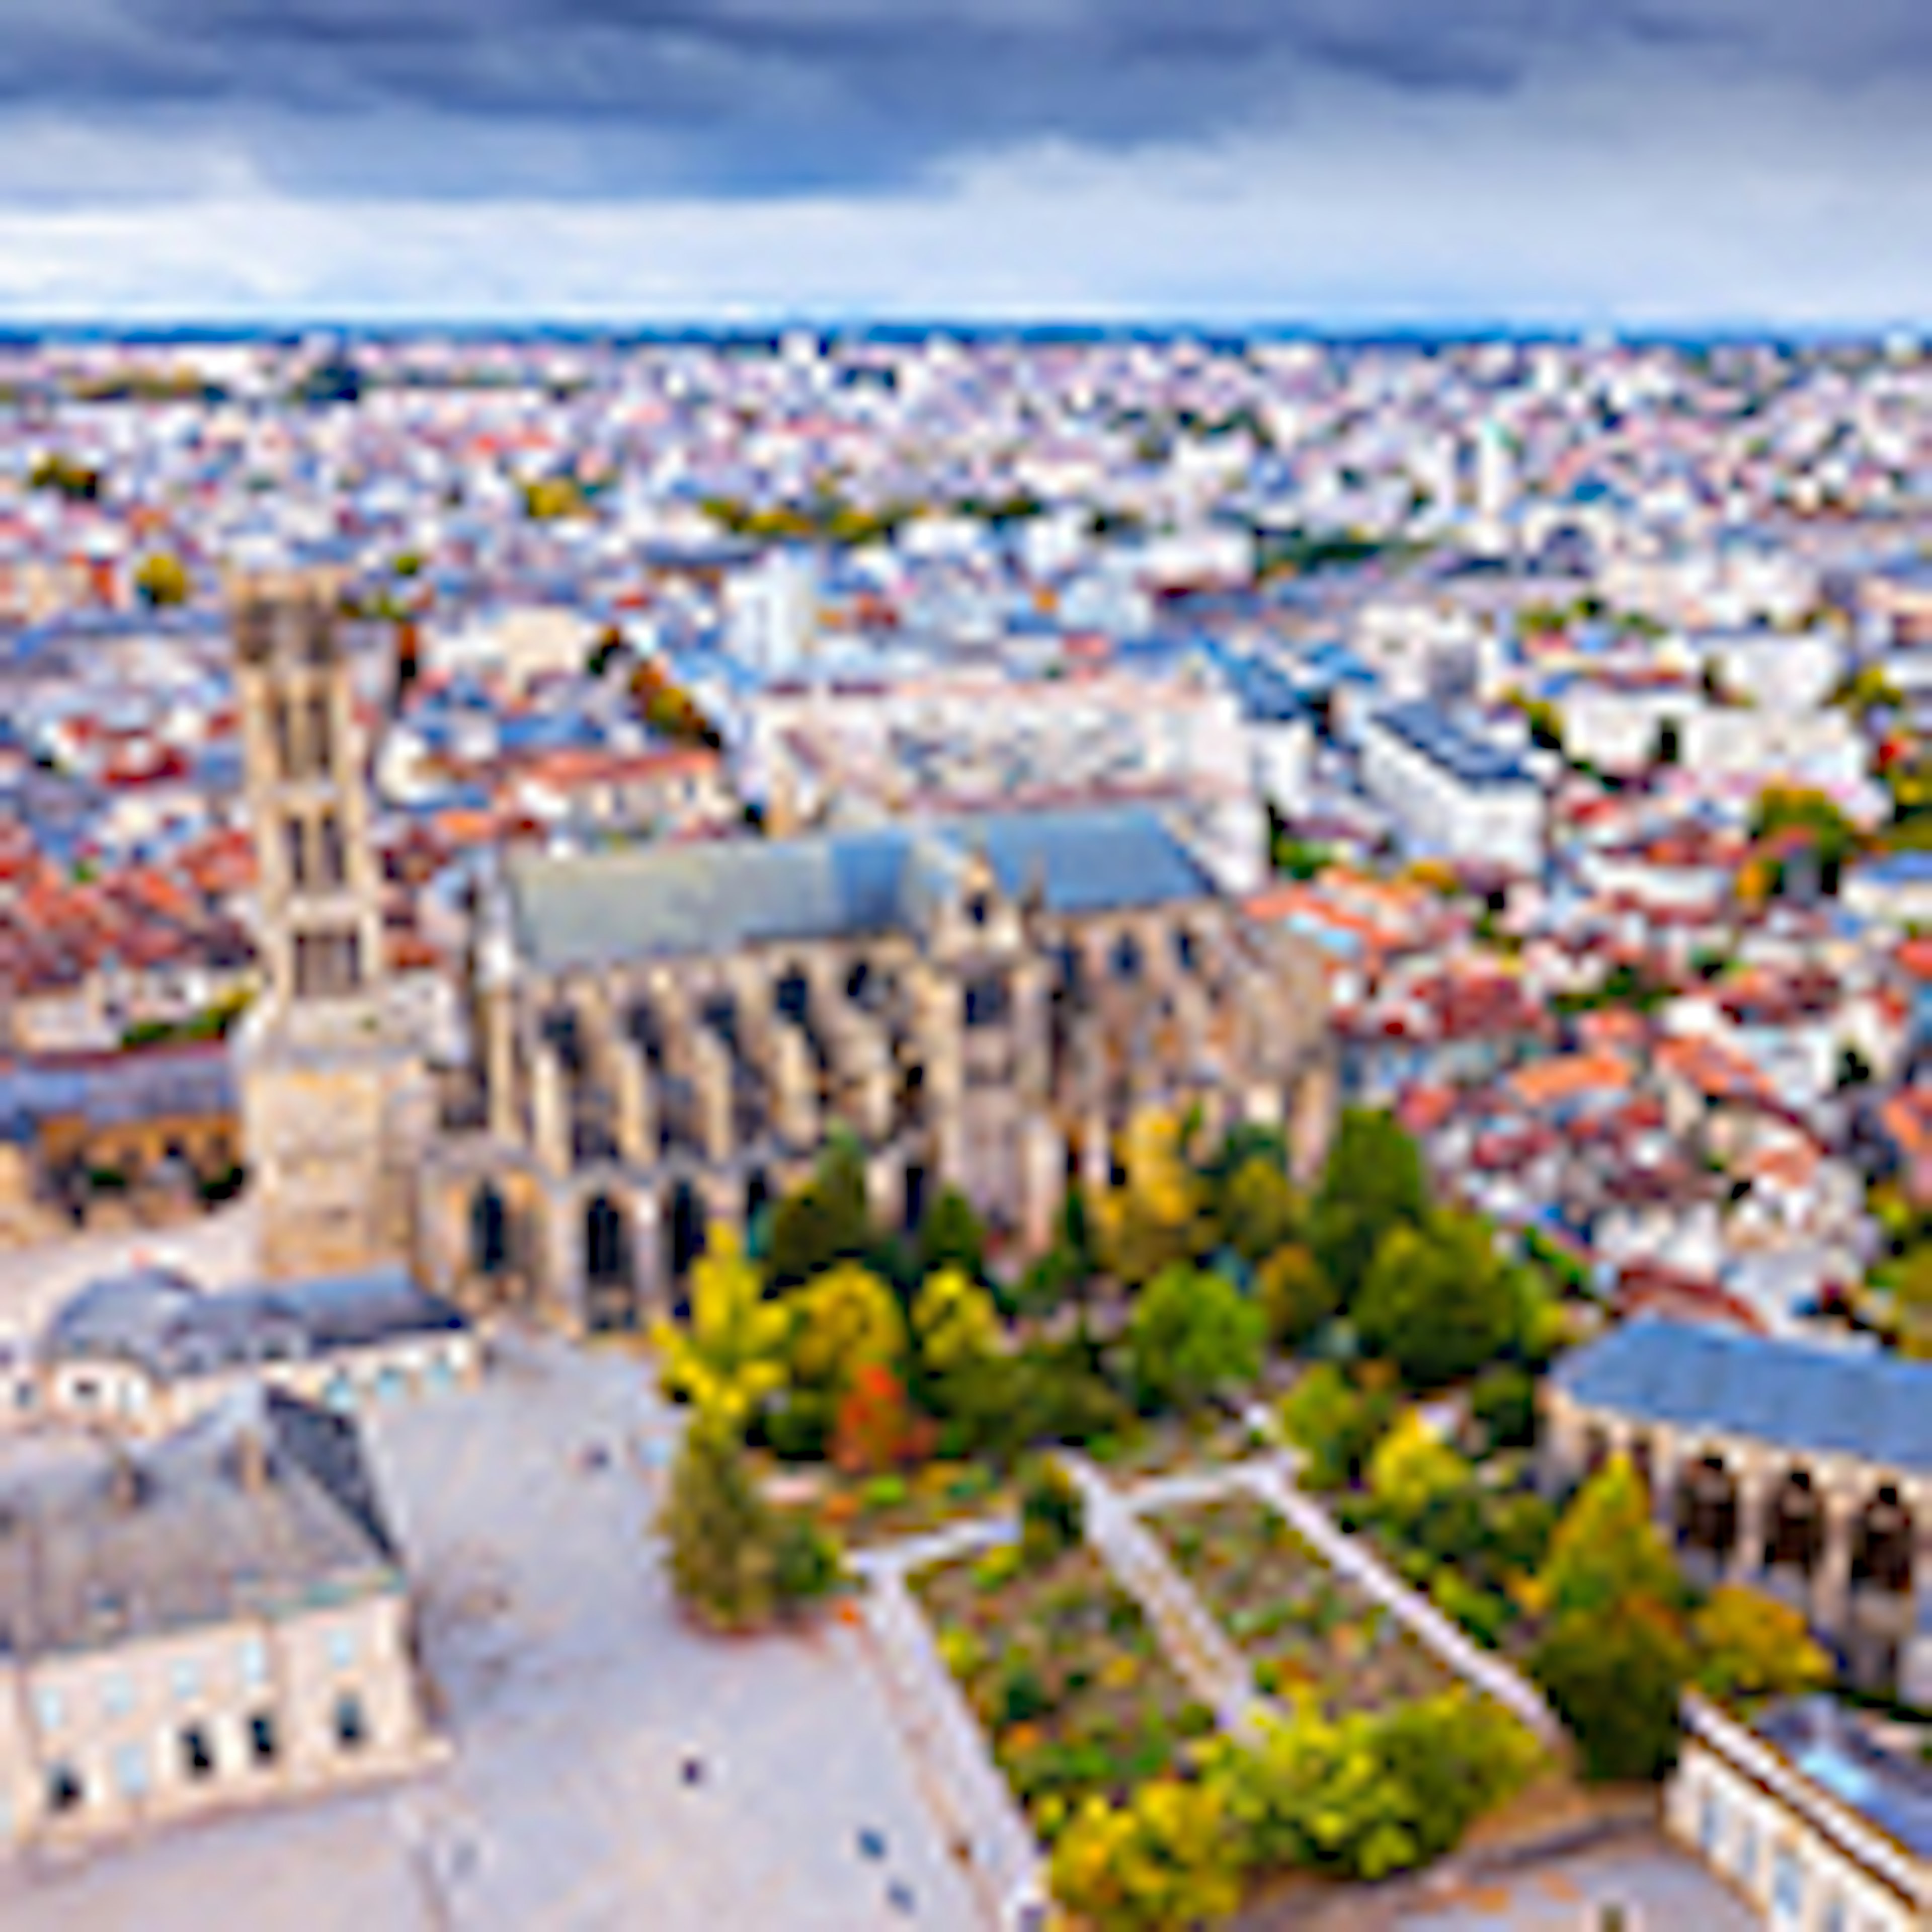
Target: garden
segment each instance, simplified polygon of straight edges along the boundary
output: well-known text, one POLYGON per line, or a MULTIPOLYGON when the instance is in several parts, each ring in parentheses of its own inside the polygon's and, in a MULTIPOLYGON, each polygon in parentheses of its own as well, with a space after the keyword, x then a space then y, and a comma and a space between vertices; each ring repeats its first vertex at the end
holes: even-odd
POLYGON ((1213 1713, 1190 1696, 1138 1604, 1117 1585, 1090 1547, 1074 1540, 1043 1555, 1029 1555, 1023 1543, 934 1568, 914 1579, 914 1588, 932 1624, 941 1655, 959 1683, 987 1738, 993 1757, 1040 1838, 1050 1844, 1076 1808, 1090 1797, 1120 1801, 1148 1780, 1182 1768, 1188 1743, 1214 1730, 1213 1713))
POLYGON ((754 1458, 754 1463, 772 1490, 808 1505, 820 1528, 855 1549, 932 1533, 959 1521, 1010 1514, 1016 1501, 1012 1481, 987 1462, 937 1459, 910 1470, 852 1474, 832 1468, 788 1476, 782 1465, 754 1458))
POLYGON ((1328 1715, 1370 1711, 1437 1694, 1451 1687, 1451 1674, 1388 1609, 1331 1568, 1278 1514, 1256 1498, 1239 1495, 1145 1516, 1202 1601, 1253 1664, 1255 1686, 1264 1694, 1290 1699, 1306 1694, 1328 1715))

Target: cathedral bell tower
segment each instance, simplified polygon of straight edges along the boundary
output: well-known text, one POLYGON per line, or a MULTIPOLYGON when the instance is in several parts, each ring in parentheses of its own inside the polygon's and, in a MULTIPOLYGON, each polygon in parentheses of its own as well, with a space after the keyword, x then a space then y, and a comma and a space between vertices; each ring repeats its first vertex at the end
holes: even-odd
POLYGON ((395 1008, 385 960, 380 875, 370 841, 365 752, 329 586, 316 577, 250 578, 236 586, 232 623, 246 796, 256 852, 259 939, 266 983, 238 1038, 238 1064, 252 1187, 258 1201, 263 1270, 278 1280, 350 1271, 407 1258, 411 1243, 411 1184, 431 1111, 428 1063, 395 1008))

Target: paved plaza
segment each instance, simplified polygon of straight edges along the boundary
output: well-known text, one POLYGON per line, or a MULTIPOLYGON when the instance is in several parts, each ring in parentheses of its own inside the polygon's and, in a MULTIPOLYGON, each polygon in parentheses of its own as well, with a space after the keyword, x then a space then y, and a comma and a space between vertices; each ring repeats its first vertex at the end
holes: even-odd
POLYGON ((1396 1922, 1396 1932, 1598 1932, 1603 1908, 1615 1903, 1624 1906, 1624 1932, 1753 1932, 1760 1922, 1756 1915, 1694 1860, 1656 1836, 1647 1834, 1600 1850, 1538 1864, 1531 1870, 1473 1887, 1438 1906, 1403 1913, 1396 1922))
POLYGON ((204 1932, 214 1899, 230 1899, 251 1932, 599 1932, 649 1926, 653 1932, 855 1932, 914 1925, 962 1932, 983 1922, 940 1840, 874 1664, 854 1630, 832 1624, 811 1635, 727 1641, 694 1634, 677 1617, 645 1529, 675 1430, 638 1361, 518 1339, 482 1390, 400 1403, 374 1419, 371 1445, 424 1598, 427 1660, 457 1752, 452 1764, 387 1792, 248 1815, 136 1841, 66 1869, 0 1879, 0 1922, 11 1932, 204 1932), (687 1785, 682 1766, 700 1760, 701 1781, 687 1785))

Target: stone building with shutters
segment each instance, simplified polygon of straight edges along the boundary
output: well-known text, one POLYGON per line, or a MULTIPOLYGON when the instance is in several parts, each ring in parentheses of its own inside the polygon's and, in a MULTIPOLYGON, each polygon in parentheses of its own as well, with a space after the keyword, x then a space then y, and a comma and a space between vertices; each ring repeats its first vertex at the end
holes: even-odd
POLYGON ((1932 1705, 1932 1366, 1643 1317, 1564 1359, 1544 1385, 1541 1465, 1546 1487, 1560 1492, 1616 1454, 1627 1455, 1649 1486, 1657 1521, 1696 1580, 1748 1583, 1802 1610, 1815 1632, 1838 1652, 1855 1682, 1932 1705))
POLYGON ((394 1775, 417 1768, 441 1749, 422 1720, 408 1586, 353 1420, 256 1386, 165 1442, 137 1449, 68 1438, 64 1455, 32 1462, 0 1487, 0 1846, 88 1840, 151 1822, 394 1775))

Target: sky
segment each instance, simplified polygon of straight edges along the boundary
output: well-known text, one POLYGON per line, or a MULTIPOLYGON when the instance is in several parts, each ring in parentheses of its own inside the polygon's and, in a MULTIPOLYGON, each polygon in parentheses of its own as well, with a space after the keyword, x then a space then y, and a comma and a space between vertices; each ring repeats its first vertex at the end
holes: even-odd
POLYGON ((1586 327, 1917 326, 1932 304, 1932 6, 1924 0, 4 0, 0 8, 0 317, 106 322, 305 320, 741 323, 788 318, 1586 327))

